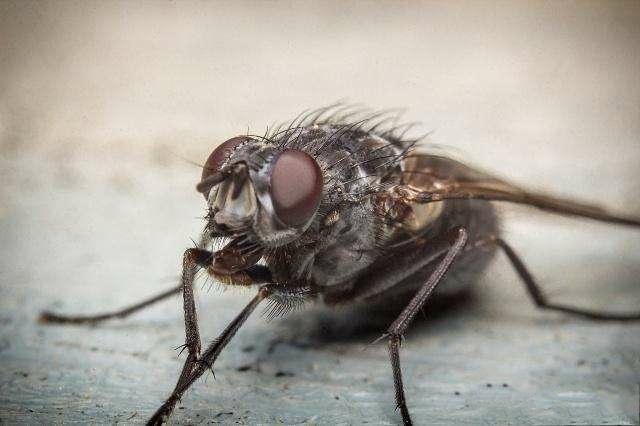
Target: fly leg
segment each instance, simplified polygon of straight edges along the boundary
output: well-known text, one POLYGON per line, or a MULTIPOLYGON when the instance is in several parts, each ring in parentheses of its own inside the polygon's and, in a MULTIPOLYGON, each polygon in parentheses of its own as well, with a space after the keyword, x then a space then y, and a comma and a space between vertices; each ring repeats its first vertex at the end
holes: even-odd
POLYGON ((396 405, 400 410, 403 422, 406 426, 412 424, 411 418, 407 407, 404 393, 400 363, 399 349, 401 345, 403 335, 414 318, 424 305, 435 288, 440 283, 458 255, 462 252, 468 239, 468 233, 465 228, 460 227, 454 229, 450 234, 449 247, 444 256, 437 265, 427 280, 394 322, 391 325, 382 337, 389 337, 389 349, 391 365, 394 379, 395 395, 396 405))
POLYGON ((176 387, 186 380, 193 369, 200 353, 201 348, 201 344, 197 318, 193 288, 193 284, 195 276, 199 267, 207 267, 212 261, 214 254, 204 249, 194 248, 186 250, 183 256, 182 288, 185 329, 185 343, 183 348, 187 349, 188 353, 176 387))
POLYGON ((612 320, 616 321, 633 320, 640 320, 640 312, 626 313, 617 313, 597 311, 559 304, 548 301, 539 285, 538 285, 520 257, 508 243, 497 237, 492 237, 479 241, 474 247, 490 244, 500 247, 507 257, 520 278, 525 285, 526 290, 533 301, 539 308, 563 312, 588 318, 594 320, 612 320))
POLYGON ((172 393, 148 421, 146 425, 159 425, 163 423, 172 412, 176 404, 181 398, 185 391, 208 369, 212 369, 213 364, 221 351, 236 333, 256 307, 270 292, 270 286, 264 286, 254 298, 243 310, 225 329, 219 337, 215 339, 205 351, 200 359, 195 359, 188 370, 188 360, 183 369, 182 373, 178 382, 172 393))
MULTIPOLYGON (((41 312, 38 320, 40 323, 47 324, 55 323, 60 324, 96 324, 103 321, 116 318, 122 319, 149 306, 182 292, 184 287, 185 270, 183 268, 183 273, 182 282, 174 287, 140 302, 124 308, 114 311, 100 314, 88 315, 62 315, 48 311, 41 312)), ((208 266, 213 255, 202 248, 207 246, 211 242, 212 236, 211 232, 204 231, 196 248, 187 250, 184 255, 185 260, 189 252, 197 266, 203 267, 208 266)))
POLYGON ((182 291, 182 284, 135 304, 122 309, 106 313, 93 315, 62 315, 47 311, 41 312, 38 321, 45 324, 51 323, 66 324, 93 324, 115 318, 124 318, 151 305, 163 300, 173 295, 178 294, 182 291))
MULTIPOLYGON (((171 394, 147 422, 148 425, 159 425, 163 423, 173 410, 176 404, 191 385, 209 369, 212 369, 214 364, 221 352, 226 346, 245 322, 261 301, 272 296, 274 301, 279 301, 285 304, 288 297, 303 297, 311 292, 309 288, 288 289, 276 284, 267 284, 260 287, 258 293, 244 309, 240 313, 207 348, 200 357, 195 360, 191 369, 186 374, 187 363, 175 388, 171 394)), ((257 276, 263 276, 264 272, 259 270, 257 276)))
MULTIPOLYGON (((206 250, 197 248, 186 249, 183 258, 182 289, 184 302, 183 303, 185 327, 185 343, 182 347, 187 349, 188 354, 177 383, 174 390, 174 395, 180 389, 184 387, 189 387, 191 374, 196 369, 196 365, 202 361, 199 359, 201 348, 201 343, 193 290, 193 284, 196 273, 200 267, 210 267, 214 258, 214 254, 206 250)), ((253 283, 255 284, 271 280, 270 272, 263 266, 255 265, 242 273, 244 284, 253 283)), ((169 413, 179 398, 173 398, 169 410, 169 413)), ((162 418, 158 418, 158 422, 162 418)))
MULTIPOLYGON (((95 324, 107 320, 117 318, 124 318, 136 312, 176 294, 183 292, 188 275, 190 275, 189 288, 193 283, 193 274, 195 274, 197 267, 207 266, 213 257, 212 253, 203 249, 193 248, 195 249, 187 249, 184 253, 182 282, 178 285, 161 293, 151 297, 133 305, 114 311, 100 314, 90 315, 62 315, 47 311, 42 311, 39 317, 39 322, 44 323, 88 324, 95 324)), ((193 290, 190 288, 189 294, 185 295, 185 311, 187 304, 186 299, 191 298, 190 306, 194 305, 193 302, 193 290)), ((207 241, 204 236, 201 245, 207 241)), ((195 319, 195 306, 192 315, 195 319)))

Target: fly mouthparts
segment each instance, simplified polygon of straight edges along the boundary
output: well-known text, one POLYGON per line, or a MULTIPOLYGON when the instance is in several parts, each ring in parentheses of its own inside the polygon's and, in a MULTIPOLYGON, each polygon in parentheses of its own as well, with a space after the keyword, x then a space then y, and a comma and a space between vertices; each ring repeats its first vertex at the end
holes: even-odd
POLYGON ((233 175, 234 183, 233 187, 233 191, 231 195, 231 200, 237 199, 245 184, 247 180, 248 176, 248 168, 245 162, 234 164, 233 168, 234 172, 233 175))

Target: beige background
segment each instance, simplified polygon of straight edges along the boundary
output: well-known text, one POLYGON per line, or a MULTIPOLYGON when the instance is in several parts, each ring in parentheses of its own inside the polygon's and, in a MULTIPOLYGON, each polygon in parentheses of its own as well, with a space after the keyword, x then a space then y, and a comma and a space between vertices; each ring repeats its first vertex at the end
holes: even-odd
MULTIPOLYGON (((181 252, 199 232, 204 204, 193 188, 200 172, 182 158, 200 163, 218 142, 250 129, 258 133, 274 122, 289 119, 304 109, 343 99, 376 108, 404 107, 407 121, 419 120, 452 154, 529 186, 603 203, 625 212, 640 214, 640 2, 135 2, 4 2, 0 3, 0 325, 0 419, 15 422, 53 421, 140 422, 155 408, 175 380, 179 363, 171 349, 182 341, 180 302, 176 299, 129 320, 94 329, 40 327, 33 321, 42 307, 82 313, 117 306, 169 286, 178 272, 181 252)), ((478 288, 478 300, 413 332, 404 348, 409 404, 418 423, 629 423, 638 422, 637 396, 640 379, 640 328, 636 325, 596 324, 535 311, 501 258, 478 288)), ((284 325, 253 320, 220 362, 218 380, 197 385, 175 417, 179 422, 215 421, 257 423, 396 423, 384 345, 360 352, 365 337, 313 345, 311 349, 285 344, 268 354, 269 343, 291 334, 284 325), (236 367, 261 361, 260 371, 236 372, 236 367), (281 369, 296 375, 274 378, 281 369)), ((534 213, 524 209, 504 208, 506 237, 518 247, 553 298, 628 311, 640 305, 639 232, 534 213)), ((249 296, 246 292, 213 290, 199 298, 204 336, 213 337, 249 296)))

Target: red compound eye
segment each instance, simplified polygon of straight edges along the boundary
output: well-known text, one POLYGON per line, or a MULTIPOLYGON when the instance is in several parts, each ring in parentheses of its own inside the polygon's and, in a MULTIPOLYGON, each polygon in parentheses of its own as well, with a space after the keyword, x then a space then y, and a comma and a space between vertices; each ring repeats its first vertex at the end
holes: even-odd
MULTIPOLYGON (((239 136, 230 139, 218 146, 209 156, 205 164, 202 172, 201 181, 202 181, 213 174, 218 172, 223 164, 229 157, 236 147, 247 140, 249 139, 244 136, 239 136)), ((209 191, 205 191, 204 195, 208 200, 209 191)))
POLYGON ((271 195, 276 215, 281 221, 290 226, 301 225, 308 221, 316 211, 320 201, 323 185, 322 171, 314 159, 308 154, 298 150, 291 149, 283 152, 276 161, 270 179, 271 195))

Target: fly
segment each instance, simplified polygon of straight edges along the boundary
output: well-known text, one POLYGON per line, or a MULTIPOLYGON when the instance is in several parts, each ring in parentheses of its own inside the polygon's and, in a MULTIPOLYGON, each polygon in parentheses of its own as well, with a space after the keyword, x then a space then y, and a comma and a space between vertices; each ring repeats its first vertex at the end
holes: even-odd
POLYGON ((174 288, 126 309, 96 316, 64 316, 44 311, 40 321, 51 323, 92 323, 126 316, 174 294, 183 294, 187 357, 177 383, 170 395, 147 422, 156 425, 165 421, 188 388, 208 370, 257 306, 266 299, 272 316, 282 314, 311 300, 328 306, 351 305, 381 306, 392 299, 403 301, 404 308, 378 340, 387 340, 395 389, 395 398, 404 424, 412 424, 403 388, 399 351, 402 337, 417 313, 433 295, 448 290, 446 275, 458 271, 478 272, 484 268, 498 250, 504 252, 537 307, 599 320, 639 320, 640 313, 601 312, 555 303, 547 299, 516 251, 501 238, 493 202, 508 202, 532 206, 556 214, 586 218, 619 225, 640 227, 640 218, 615 214, 601 207, 529 191, 447 157, 420 152, 417 147, 419 140, 405 137, 410 125, 389 125, 390 118, 381 112, 359 119, 343 107, 330 106, 301 115, 284 128, 275 129, 263 136, 243 135, 229 139, 214 149, 204 165, 197 189, 206 199, 208 213, 200 244, 184 251, 181 283, 174 288), (193 292, 194 277, 200 268, 225 285, 256 286, 257 292, 251 301, 211 344, 202 350, 193 292), (218 242, 227 242, 220 251, 210 250, 218 242))

